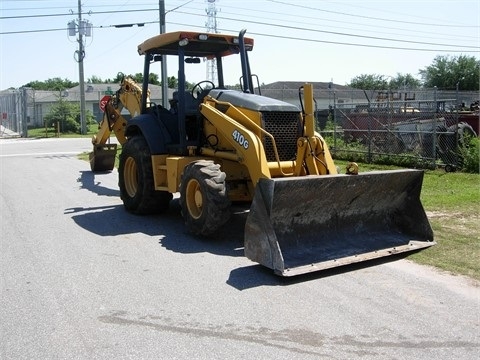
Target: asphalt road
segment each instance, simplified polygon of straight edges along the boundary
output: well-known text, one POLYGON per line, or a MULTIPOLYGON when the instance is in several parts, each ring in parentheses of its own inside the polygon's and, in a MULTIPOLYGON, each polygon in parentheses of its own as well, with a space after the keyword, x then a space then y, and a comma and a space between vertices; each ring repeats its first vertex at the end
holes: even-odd
POLYGON ((50 139, 36 140, 0 140, 0 200, 1 250, 0 359, 357 359, 475 359, 480 355, 480 287, 473 280, 447 275, 402 259, 364 264, 288 279, 276 277, 271 271, 251 262, 243 256, 242 243, 243 214, 236 215, 225 231, 213 242, 197 239, 185 233, 177 200, 173 200, 169 212, 162 215, 140 217, 126 213, 118 196, 117 173, 91 174, 88 163, 77 158, 75 154, 90 150, 90 139, 50 139))

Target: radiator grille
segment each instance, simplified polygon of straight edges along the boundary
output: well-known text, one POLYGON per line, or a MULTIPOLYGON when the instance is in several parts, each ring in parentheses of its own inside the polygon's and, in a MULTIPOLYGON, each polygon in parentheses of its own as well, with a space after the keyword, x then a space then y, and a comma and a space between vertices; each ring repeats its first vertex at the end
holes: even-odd
MULTIPOLYGON (((299 112, 262 112, 262 116, 263 128, 273 136, 275 140, 280 161, 285 161, 294 160, 296 156, 297 144, 297 140, 300 134, 301 124, 301 118, 299 112)), ((276 161, 272 142, 270 138, 264 135, 263 140, 267 161, 276 161)))

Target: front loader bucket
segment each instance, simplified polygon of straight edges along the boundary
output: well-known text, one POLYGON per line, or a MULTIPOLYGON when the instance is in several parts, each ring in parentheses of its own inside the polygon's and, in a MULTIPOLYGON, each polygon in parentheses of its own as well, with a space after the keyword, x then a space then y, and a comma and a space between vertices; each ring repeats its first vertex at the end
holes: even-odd
POLYGON ((292 276, 368 260, 404 252, 417 250, 434 245, 433 233, 420 200, 423 172, 418 170, 399 170, 370 172, 357 175, 327 175, 272 179, 261 179, 257 185, 245 228, 245 256, 252 260, 272 269, 277 274, 283 276, 292 276))
POLYGON ((92 172, 102 172, 109 171, 113 170, 116 154, 117 148, 117 144, 105 144, 101 145, 94 145, 94 150, 89 155, 90 165, 92 172))

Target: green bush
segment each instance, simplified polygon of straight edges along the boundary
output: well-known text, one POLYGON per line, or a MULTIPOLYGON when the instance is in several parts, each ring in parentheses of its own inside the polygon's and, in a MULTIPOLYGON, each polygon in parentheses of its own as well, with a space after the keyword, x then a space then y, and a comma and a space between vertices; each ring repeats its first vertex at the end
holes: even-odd
POLYGON ((462 170, 469 173, 480 173, 480 139, 477 137, 471 137, 468 142, 466 146, 461 146, 459 149, 459 154, 462 160, 462 170))
MULTIPOLYGON (((44 119, 47 127, 52 127, 61 132, 62 133, 80 133, 81 127, 80 122, 80 107, 78 103, 68 102, 60 97, 56 104, 51 108, 49 113, 45 115, 44 119), (56 128, 58 123, 59 129, 56 128)), ((89 125, 94 122, 94 118, 90 111, 86 111, 85 118, 86 124, 89 125)))

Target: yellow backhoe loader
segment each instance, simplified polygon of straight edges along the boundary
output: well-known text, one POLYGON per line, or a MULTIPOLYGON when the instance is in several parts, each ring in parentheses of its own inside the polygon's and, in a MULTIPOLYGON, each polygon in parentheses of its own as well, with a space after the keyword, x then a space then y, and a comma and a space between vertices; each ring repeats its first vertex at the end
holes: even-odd
MULTIPOLYGON (((339 174, 324 139, 314 130, 314 101, 312 85, 307 83, 299 89, 300 106, 263 96, 259 93, 258 78, 251 73, 248 56, 255 42, 242 30, 238 36, 195 32, 171 32, 152 37, 138 46, 138 53, 144 57, 144 74, 139 106, 140 114, 120 126, 113 122, 105 123, 106 134, 113 128, 121 134, 122 150, 119 161, 119 183, 121 198, 127 211, 137 214, 165 211, 174 193, 180 193, 181 212, 188 230, 195 235, 206 236, 213 234, 229 220, 231 202, 251 202, 245 226, 245 255, 250 259, 272 269, 280 276, 292 276, 409 251, 415 251, 434 245, 433 233, 420 200, 423 171, 405 170, 361 173, 339 174), (178 90, 173 95, 171 110, 149 102, 148 83, 151 64, 173 55, 178 60, 178 90), (186 67, 200 63, 202 59, 215 61, 218 83, 203 81, 195 85, 191 91, 186 91, 186 67), (226 57, 240 59, 240 90, 226 89, 224 62, 226 57)), ((97 135, 97 149, 105 140, 97 135)))

